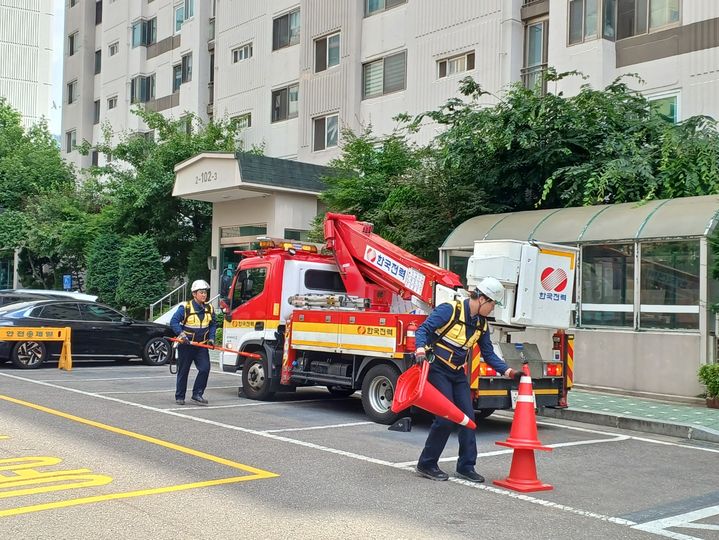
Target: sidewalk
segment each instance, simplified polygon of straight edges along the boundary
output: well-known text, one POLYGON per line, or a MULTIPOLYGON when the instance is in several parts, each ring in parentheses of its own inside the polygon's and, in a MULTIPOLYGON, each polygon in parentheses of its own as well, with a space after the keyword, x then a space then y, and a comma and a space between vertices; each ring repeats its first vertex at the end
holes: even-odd
POLYGON ((719 443, 719 409, 710 409, 705 406, 671 402, 576 388, 570 391, 568 395, 569 409, 553 409, 545 408, 540 414, 546 417, 611 426, 618 428, 719 443))

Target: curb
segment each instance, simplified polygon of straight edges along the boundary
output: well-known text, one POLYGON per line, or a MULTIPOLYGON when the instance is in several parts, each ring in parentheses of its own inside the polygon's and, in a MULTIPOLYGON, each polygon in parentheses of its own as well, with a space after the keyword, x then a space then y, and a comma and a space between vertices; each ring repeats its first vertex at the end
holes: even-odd
POLYGON ((542 408, 537 415, 550 418, 602 425, 628 430, 644 432, 686 439, 719 443, 719 432, 710 428, 675 422, 675 423, 621 415, 600 413, 582 410, 542 408))

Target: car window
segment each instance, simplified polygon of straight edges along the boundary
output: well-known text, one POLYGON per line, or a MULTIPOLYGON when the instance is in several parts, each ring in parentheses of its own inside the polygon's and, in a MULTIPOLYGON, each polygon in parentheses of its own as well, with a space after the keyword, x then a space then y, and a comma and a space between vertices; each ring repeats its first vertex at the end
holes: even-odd
POLYGON ((53 304, 44 306, 40 314, 41 318, 57 320, 81 320, 80 312, 77 304, 73 303, 66 304, 53 304))
POLYGON ((120 322, 124 318, 122 314, 105 306, 94 304, 81 304, 80 306, 84 319, 89 321, 112 322, 120 322))

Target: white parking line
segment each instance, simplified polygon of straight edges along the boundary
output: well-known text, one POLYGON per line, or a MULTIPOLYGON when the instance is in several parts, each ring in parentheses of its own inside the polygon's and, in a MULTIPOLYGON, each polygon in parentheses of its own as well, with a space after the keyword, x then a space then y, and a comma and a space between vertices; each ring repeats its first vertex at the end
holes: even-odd
MULTIPOLYGON (((140 394, 163 393, 170 393, 174 394, 174 388, 167 388, 169 389, 155 390, 131 391, 119 391, 97 392, 100 395, 132 394, 140 394)), ((236 388, 236 386, 227 386, 207 387, 206 390, 223 389, 232 388, 236 388)))
POLYGON ((165 375, 159 376, 146 376, 126 377, 104 378, 77 378, 55 379, 46 380, 46 379, 37 380, 36 382, 48 382, 46 383, 59 382, 66 383, 100 381, 132 380, 158 379, 175 378, 175 375, 165 375))
POLYGON ((719 515, 719 505, 694 511, 633 526, 636 529, 671 538, 678 540, 702 540, 695 537, 667 530, 670 528, 685 528, 705 530, 719 531, 719 525, 692 523, 695 521, 718 515, 719 515))
POLYGON ((364 421, 358 422, 339 424, 325 425, 297 428, 291 428, 268 430, 263 430, 262 433, 274 433, 296 431, 304 431, 317 430, 337 428, 357 426, 362 425, 374 424, 374 422, 368 421, 364 421))
MULTIPOLYGON (((61 386, 8 374, 0 373, 4 377, 54 388, 65 391, 115 402, 142 409, 170 415, 188 420, 226 429, 267 438, 274 440, 317 450, 399 470, 412 471, 411 467, 403 466, 387 461, 359 454, 286 437, 275 433, 270 433, 224 423, 132 402, 113 397, 61 386)), ((530 503, 560 510, 566 512, 620 525, 632 527, 639 524, 632 521, 588 511, 514 492, 486 485, 473 483, 456 478, 450 478, 450 481, 464 485, 471 488, 487 491, 499 495, 524 501, 530 503)), ((582 428, 582 431, 592 432, 592 430, 582 428)), ((558 424, 551 424, 560 427, 565 427, 558 424)), ((686 447, 692 449, 699 449, 690 446, 686 447)), ((701 519, 700 516, 692 519, 701 519)), ((670 534, 675 534, 668 531, 664 531, 670 534)))
MULTIPOLYGON (((318 402, 326 402, 326 399, 309 399, 307 400, 299 400, 277 401, 269 402, 257 401, 253 401, 246 403, 240 403, 227 405, 209 406, 187 406, 167 408, 158 410, 168 411, 210 409, 220 409, 246 407, 263 406, 290 404, 296 404, 318 402)), ((341 401, 345 399, 351 399, 349 398, 336 398, 332 401, 341 401)))

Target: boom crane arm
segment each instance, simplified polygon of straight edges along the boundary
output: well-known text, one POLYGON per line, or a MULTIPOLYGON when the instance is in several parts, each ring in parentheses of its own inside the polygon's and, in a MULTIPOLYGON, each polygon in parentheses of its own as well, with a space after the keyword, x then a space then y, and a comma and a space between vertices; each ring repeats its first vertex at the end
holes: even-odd
POLYGON ((354 215, 327 213, 324 227, 324 234, 327 248, 332 251, 348 294, 369 298, 374 309, 388 310, 391 303, 391 292, 409 301, 413 296, 430 305, 434 304, 435 285, 439 284, 452 289, 462 288, 462 284, 458 275, 453 272, 441 268, 409 253, 372 232, 373 227, 371 223, 358 221, 354 215))

